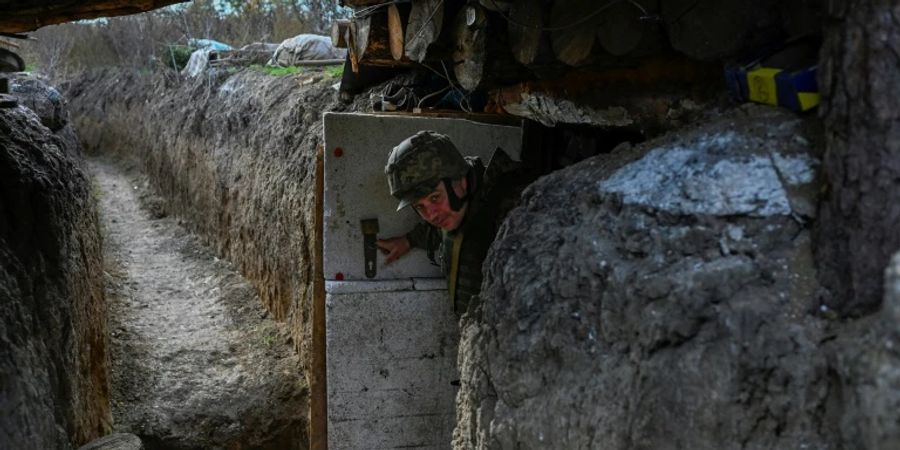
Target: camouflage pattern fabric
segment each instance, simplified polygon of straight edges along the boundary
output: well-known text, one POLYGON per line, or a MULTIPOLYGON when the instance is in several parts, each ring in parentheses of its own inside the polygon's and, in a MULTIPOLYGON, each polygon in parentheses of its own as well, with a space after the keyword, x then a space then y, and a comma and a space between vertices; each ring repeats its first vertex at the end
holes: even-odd
POLYGON ((405 140, 392 150, 385 168, 391 195, 401 200, 398 210, 407 206, 412 202, 430 193, 442 178, 457 179, 468 173, 469 166, 447 136, 429 131, 421 131, 405 140))

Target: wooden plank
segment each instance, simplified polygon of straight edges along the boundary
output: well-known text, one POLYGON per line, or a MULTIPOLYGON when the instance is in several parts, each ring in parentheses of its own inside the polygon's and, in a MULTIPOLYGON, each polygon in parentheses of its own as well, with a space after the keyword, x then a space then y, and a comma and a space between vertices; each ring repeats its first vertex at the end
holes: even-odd
POLYGON ((411 61, 420 62, 424 61, 428 47, 439 37, 443 26, 445 6, 443 0, 413 0, 407 25, 405 37, 405 54, 411 61))
POLYGON ((401 15, 399 9, 395 3, 391 3, 388 9, 387 15, 388 21, 389 45, 392 57, 398 61, 402 59, 404 52, 404 33, 401 15))
POLYGON ((554 29, 551 33, 552 46, 557 59, 571 66, 576 66, 584 64, 590 55, 595 40, 596 20, 583 20, 597 11, 598 4, 592 0, 555 1, 551 10, 550 27, 554 29))
POLYGON ((509 39, 512 52, 516 60, 523 64, 531 64, 537 55, 544 24, 544 9, 541 0, 521 0, 512 5, 509 12, 511 19, 508 28, 509 39))
POLYGON ((325 306, 325 280, 323 270, 324 160, 324 147, 320 144, 317 148, 316 159, 315 190, 315 222, 314 241, 315 253, 313 289, 312 328, 312 358, 310 372, 310 415, 309 430, 310 442, 309 449, 314 450, 327 450, 327 392, 325 306))
POLYGON ((454 22, 454 33, 456 44, 453 54, 454 72, 459 84, 468 91, 474 91, 481 82, 484 73, 487 18, 484 8, 477 4, 468 4, 460 10, 454 22))

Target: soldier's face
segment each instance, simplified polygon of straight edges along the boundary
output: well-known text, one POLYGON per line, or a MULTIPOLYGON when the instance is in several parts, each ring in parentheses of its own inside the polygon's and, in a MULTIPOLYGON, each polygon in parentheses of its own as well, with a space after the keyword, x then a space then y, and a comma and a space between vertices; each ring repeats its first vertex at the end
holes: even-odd
MULTIPOLYGON (((415 201, 412 205, 414 209, 425 221, 434 226, 442 229, 446 231, 451 231, 457 229, 462 222, 466 211, 465 205, 458 211, 454 211, 450 208, 446 188, 444 183, 438 183, 437 187, 429 194, 415 201)), ((465 179, 452 183, 457 195, 461 197, 465 194, 465 179)))

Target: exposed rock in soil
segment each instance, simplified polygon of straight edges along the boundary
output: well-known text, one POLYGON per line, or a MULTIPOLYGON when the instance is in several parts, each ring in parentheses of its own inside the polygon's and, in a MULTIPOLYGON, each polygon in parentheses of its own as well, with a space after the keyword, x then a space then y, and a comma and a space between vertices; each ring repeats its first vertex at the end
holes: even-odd
POLYGON ((829 339, 828 321, 816 315, 816 289, 809 226, 815 212, 820 131, 795 116, 773 108, 745 107, 702 127, 596 157, 543 178, 529 188, 500 231, 486 263, 482 305, 479 313, 463 318, 460 364, 462 385, 458 399, 458 424, 454 444, 456 448, 597 448, 612 449, 841 448, 836 418, 847 409, 835 400, 833 367, 819 344, 829 339))
MULTIPOLYGON (((0 448, 19 449, 63 449, 82 444, 108 431, 110 424, 107 373, 106 309, 103 290, 100 231, 89 179, 84 170, 78 142, 73 131, 62 122, 47 123, 40 107, 37 115, 28 108, 31 104, 28 97, 22 97, 17 108, 0 108, 0 306, 0 448), (57 125, 55 134, 43 124, 57 125)), ((56 91, 36 81, 29 89, 34 95, 48 96, 56 91)), ((16 79, 13 92, 18 92, 16 79)))
POLYGON ((243 449, 306 449, 307 390, 298 359, 288 342, 290 333, 270 320, 251 286, 227 263, 217 258, 170 217, 161 217, 154 201, 144 201, 152 210, 141 210, 139 198, 145 186, 108 163, 92 160, 91 167, 98 188, 106 240, 107 286, 110 302, 111 354, 113 415, 117 429, 140 435, 148 449, 238 448, 243 449))

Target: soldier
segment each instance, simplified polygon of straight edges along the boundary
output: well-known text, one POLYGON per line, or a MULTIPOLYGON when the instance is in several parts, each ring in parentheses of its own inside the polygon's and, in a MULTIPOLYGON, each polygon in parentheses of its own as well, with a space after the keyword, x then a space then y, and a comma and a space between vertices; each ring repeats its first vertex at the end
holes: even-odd
POLYGON ((407 253, 412 247, 424 249, 433 263, 440 265, 448 281, 448 289, 456 314, 461 315, 474 305, 480 290, 482 278, 482 263, 501 223, 518 198, 524 179, 520 164, 513 161, 498 147, 486 168, 479 158, 471 157, 464 158, 447 136, 431 131, 422 131, 402 142, 392 150, 385 168, 391 195, 400 200, 398 212, 409 205, 424 220, 403 236, 377 240, 376 244, 386 256, 385 262, 389 264, 407 253))

